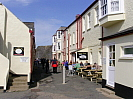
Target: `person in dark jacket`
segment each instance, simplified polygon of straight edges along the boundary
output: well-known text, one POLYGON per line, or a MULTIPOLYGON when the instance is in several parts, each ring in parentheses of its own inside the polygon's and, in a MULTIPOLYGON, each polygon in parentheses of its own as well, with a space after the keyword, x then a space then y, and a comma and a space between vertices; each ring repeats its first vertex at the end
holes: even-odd
POLYGON ((58 62, 57 59, 53 58, 55 59, 51 61, 53 62, 51 63, 53 68, 53 73, 57 73, 58 62))
POLYGON ((49 59, 47 59, 46 62, 46 67, 45 65, 46 73, 50 72, 49 71, 49 59))
POLYGON ((68 69, 68 61, 66 60, 64 64, 64 65, 67 71, 68 69))
POLYGON ((46 59, 45 58, 41 58, 42 69, 44 69, 46 59))

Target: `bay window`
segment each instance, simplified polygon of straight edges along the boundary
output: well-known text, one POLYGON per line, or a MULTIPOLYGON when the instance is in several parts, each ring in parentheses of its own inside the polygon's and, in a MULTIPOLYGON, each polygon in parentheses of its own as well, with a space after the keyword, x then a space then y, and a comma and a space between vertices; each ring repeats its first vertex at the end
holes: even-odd
POLYGON ((112 14, 124 13, 124 0, 99 0, 99 10, 100 18, 101 18, 107 15, 112 14))

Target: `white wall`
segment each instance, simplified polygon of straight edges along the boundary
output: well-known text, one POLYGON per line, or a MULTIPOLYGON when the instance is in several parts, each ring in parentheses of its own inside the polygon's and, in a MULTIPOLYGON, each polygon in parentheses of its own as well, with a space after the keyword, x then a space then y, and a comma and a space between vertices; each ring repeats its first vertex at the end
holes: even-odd
MULTIPOLYGON (((133 60, 132 58, 128 59, 124 58, 120 58, 121 56, 122 51, 121 48, 123 46, 129 45, 133 45, 133 35, 127 35, 129 36, 125 36, 112 39, 104 41, 103 52, 103 57, 106 57, 107 53, 106 52, 106 48, 107 44, 111 43, 115 43, 116 49, 116 58, 115 75, 115 82, 120 84, 128 86, 133 88, 133 78, 132 80, 131 75, 133 75, 133 71, 132 73, 133 67, 133 60)), ((106 36, 111 35, 128 28, 133 26, 132 21, 133 23, 133 16, 132 18, 133 13, 132 9, 133 1, 129 0, 124 0, 125 8, 125 21, 122 21, 107 28, 104 28, 104 36, 106 36)), ((107 71, 107 69, 106 64, 103 64, 103 79, 107 79, 106 75, 107 71)))
POLYGON ((99 56, 98 52, 101 51, 101 41, 98 39, 101 38, 101 26, 100 28, 99 24, 95 24, 95 19, 96 21, 95 16, 95 9, 98 5, 98 3, 97 3, 82 16, 85 17, 85 23, 86 21, 85 30, 83 33, 84 40, 83 41, 83 45, 82 43, 83 48, 87 48, 88 46, 88 57, 89 55, 88 60, 88 62, 91 62, 90 60, 92 60, 92 62, 91 64, 96 63, 94 62, 98 63, 99 59, 98 60, 99 56), (88 30, 87 25, 88 20, 87 17, 89 13, 90 15, 90 22, 91 20, 90 24, 90 28, 88 30), (92 53, 92 59, 89 58, 91 58, 89 54, 90 54, 91 51, 92 53))
POLYGON ((2 5, 0 5, 0 13, 1 15, 0 22, 4 23, 2 24, 0 25, 1 29, 2 27, 1 34, 5 36, 3 37, 2 37, 5 42, 5 45, 3 53, 5 54, 5 55, 9 60, 10 65, 10 69, 13 73, 18 74, 22 74, 26 75, 29 74, 30 70, 30 37, 29 28, 14 15, 5 7, 2 5), (14 56, 13 53, 13 48, 15 47, 24 47, 24 56, 14 56), (20 62, 20 58, 23 57, 28 57, 28 62, 20 62), (3 21, 4 19, 4 22, 3 21))
POLYGON ((8 74, 9 68, 9 60, 0 53, 0 61, 1 59, 0 64, 0 86, 3 86, 7 84, 7 83, 6 80, 7 82, 6 77, 7 77, 9 73, 8 74))

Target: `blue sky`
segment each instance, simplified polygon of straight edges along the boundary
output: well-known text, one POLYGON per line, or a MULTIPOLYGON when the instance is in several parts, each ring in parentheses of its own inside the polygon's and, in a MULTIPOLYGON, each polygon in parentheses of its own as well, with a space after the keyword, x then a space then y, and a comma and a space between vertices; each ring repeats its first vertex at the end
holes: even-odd
POLYGON ((0 0, 0 2, 6 6, 11 12, 23 22, 35 22, 35 30, 36 46, 41 46, 52 45, 52 35, 55 34, 56 30, 57 30, 61 27, 59 26, 67 26, 72 23, 75 19, 76 14, 80 14, 95 0, 0 0))

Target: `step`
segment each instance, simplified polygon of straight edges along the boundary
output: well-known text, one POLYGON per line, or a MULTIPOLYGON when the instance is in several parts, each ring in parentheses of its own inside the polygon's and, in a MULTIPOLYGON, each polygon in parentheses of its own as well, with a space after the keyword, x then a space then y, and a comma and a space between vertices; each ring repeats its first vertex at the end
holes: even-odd
POLYGON ((10 92, 15 91, 25 91, 29 89, 29 85, 24 85, 22 86, 10 86, 9 92, 10 90, 10 92))
POLYGON ((0 92, 3 92, 3 89, 0 89, 0 92))
POLYGON ((115 93, 115 92, 106 88, 101 88, 101 91, 107 93, 109 95, 114 95, 115 93))
POLYGON ((15 81, 14 83, 13 81, 11 85, 14 86, 20 86, 27 85, 27 82, 25 82, 15 81))
POLYGON ((25 77, 13 77, 9 78, 12 79, 14 81, 27 81, 27 76, 25 77))

